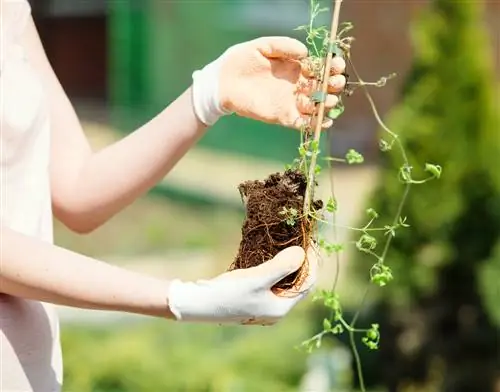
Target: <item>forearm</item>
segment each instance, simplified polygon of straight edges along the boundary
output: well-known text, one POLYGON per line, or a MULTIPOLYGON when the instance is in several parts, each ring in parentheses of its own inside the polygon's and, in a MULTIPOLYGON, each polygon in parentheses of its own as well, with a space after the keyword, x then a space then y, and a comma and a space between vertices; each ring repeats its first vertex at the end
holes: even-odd
POLYGON ((206 128, 197 118, 193 111, 191 99, 191 90, 187 89, 181 96, 158 115, 146 124, 122 140, 92 155, 87 161, 80 172, 72 193, 71 212, 79 223, 91 230, 104 222, 149 190, 163 178, 189 149, 203 134, 206 128))
POLYGON ((101 310, 112 310, 159 317, 174 318, 168 307, 167 295, 169 282, 150 277, 105 263, 17 233, 1 227, 0 292, 19 297, 73 307, 101 310))

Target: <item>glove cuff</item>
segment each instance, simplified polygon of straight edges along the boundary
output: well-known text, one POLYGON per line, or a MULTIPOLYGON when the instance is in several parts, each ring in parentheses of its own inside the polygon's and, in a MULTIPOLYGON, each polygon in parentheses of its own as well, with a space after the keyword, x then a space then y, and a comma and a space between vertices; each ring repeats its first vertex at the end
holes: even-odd
POLYGON ((224 115, 230 114, 231 112, 223 109, 220 102, 220 78, 221 58, 218 59, 206 66, 201 70, 195 71, 192 75, 193 82, 192 87, 192 95, 194 111, 199 120, 206 125, 211 126, 216 123, 218 119, 224 115))
POLYGON ((175 317, 177 321, 191 321, 206 322, 213 321, 214 317, 213 312, 213 306, 207 287, 200 283, 190 282, 183 282, 177 279, 172 281, 171 282, 168 291, 168 302, 170 310, 175 317))

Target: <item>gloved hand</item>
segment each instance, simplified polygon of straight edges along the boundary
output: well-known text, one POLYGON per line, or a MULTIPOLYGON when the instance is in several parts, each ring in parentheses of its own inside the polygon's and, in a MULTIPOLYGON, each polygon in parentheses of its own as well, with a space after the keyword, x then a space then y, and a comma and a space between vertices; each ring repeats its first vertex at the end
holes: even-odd
MULTIPOLYGON (((265 37, 235 45, 226 50, 219 58, 202 69, 193 73, 193 103, 196 115, 205 125, 212 125, 223 115, 231 113, 269 123, 279 124, 291 128, 300 128, 309 121, 314 109, 314 103, 309 96, 317 89, 306 61, 308 53, 306 46, 299 41, 286 37, 265 37)), ((342 74, 345 69, 345 61, 340 57, 333 57, 329 83, 329 93, 325 105, 328 111, 338 103, 338 97, 334 94, 343 91, 346 81, 342 74)), ((332 120, 323 123, 324 128, 331 126, 332 120)))
POLYGON ((255 267, 230 271, 209 280, 202 280, 194 282, 183 282, 179 280, 172 281, 169 287, 168 298, 169 308, 178 320, 192 322, 202 322, 270 325, 274 324, 287 314, 297 303, 304 299, 315 284, 317 272, 317 260, 314 249, 310 248, 307 253, 307 259, 304 251, 301 247, 295 246, 283 250, 272 259, 255 267), (299 269, 303 264, 305 259, 308 264, 308 276, 300 288, 296 292, 288 291, 278 296, 271 291, 271 287, 285 277, 299 269))

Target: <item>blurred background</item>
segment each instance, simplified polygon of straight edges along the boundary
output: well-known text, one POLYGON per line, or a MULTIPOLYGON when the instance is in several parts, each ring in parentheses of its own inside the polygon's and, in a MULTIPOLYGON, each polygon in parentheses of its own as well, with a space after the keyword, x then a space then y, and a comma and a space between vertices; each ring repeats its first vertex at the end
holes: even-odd
MULTIPOLYGON (((421 0, 344 0, 340 20, 354 22, 352 58, 364 81, 374 81, 395 71, 398 76, 385 87, 371 91, 380 115, 403 140, 417 177, 426 161, 443 166, 443 178, 414 188, 403 213, 412 227, 397 235, 387 259, 396 279, 384 290, 372 290, 360 318, 360 325, 381 324, 381 348, 373 352, 360 348, 367 390, 374 392, 500 392, 500 384, 500 24, 500 1, 421 0)), ((95 148, 100 149, 137 128, 163 108, 189 86, 192 72, 215 59, 230 45, 264 35, 286 35, 305 40, 294 28, 308 22, 309 0, 31 0, 33 14, 50 61, 70 97, 95 148)), ((311 356, 294 347, 320 330, 326 313, 320 304, 307 301, 277 326, 270 328, 188 326, 126 315, 61 308, 65 362, 65 391, 70 392, 233 392, 344 391, 359 390, 352 355, 345 337, 331 338, 311 356)), ((57 244, 132 269, 159 276, 190 279, 218 274, 230 265, 237 251, 244 212, 236 186, 246 179, 262 179, 294 159, 299 141, 298 133, 232 116, 221 120, 153 191, 97 231, 81 237, 56 224, 57 244)), ((366 156, 363 164, 354 167, 339 165, 321 175, 319 193, 327 197, 331 176, 339 203, 338 224, 358 227, 365 223, 365 209, 372 206, 380 213, 382 225, 391 222, 403 191, 396 174, 402 162, 397 150, 382 154, 379 149, 380 129, 362 92, 358 91, 345 101, 346 111, 330 131, 332 155, 341 157, 352 147, 366 156)), ((370 260, 348 250, 341 258, 339 291, 347 320, 357 310, 369 279, 370 260)), ((319 286, 331 287, 337 267, 333 260, 324 259, 319 286)), ((341 231, 342 241, 357 239, 341 231)), ((329 13, 318 21, 329 25, 329 13)))

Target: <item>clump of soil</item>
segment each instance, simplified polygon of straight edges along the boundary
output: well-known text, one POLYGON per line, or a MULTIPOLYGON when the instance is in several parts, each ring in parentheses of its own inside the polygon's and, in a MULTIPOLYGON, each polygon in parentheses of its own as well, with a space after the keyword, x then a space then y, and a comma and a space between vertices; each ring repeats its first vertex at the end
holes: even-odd
MULTIPOLYGON (((288 170, 283 173, 277 173, 270 175, 265 181, 247 181, 239 185, 239 190, 246 207, 246 217, 242 227, 242 237, 238 254, 229 270, 248 268, 259 265, 271 259, 282 250, 288 247, 297 245, 307 249, 312 239, 312 234, 315 227, 316 221, 309 216, 304 216, 303 209, 307 180, 304 174, 299 171, 288 170)), ((307 259, 300 270, 277 283, 273 288, 273 292, 278 294, 291 289, 298 289, 307 277, 307 259)), ((311 207, 311 211, 319 211, 323 206, 322 200, 316 200, 311 207)))

